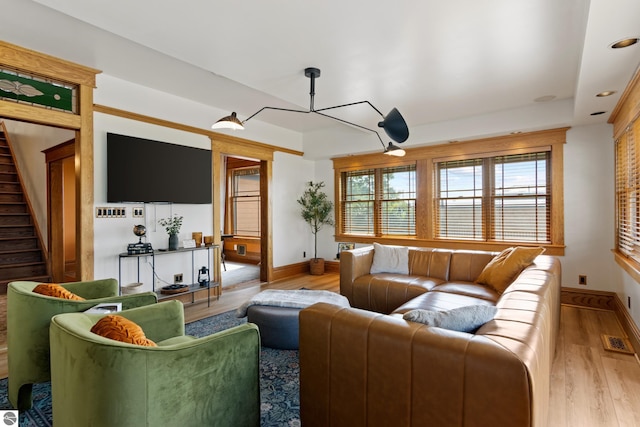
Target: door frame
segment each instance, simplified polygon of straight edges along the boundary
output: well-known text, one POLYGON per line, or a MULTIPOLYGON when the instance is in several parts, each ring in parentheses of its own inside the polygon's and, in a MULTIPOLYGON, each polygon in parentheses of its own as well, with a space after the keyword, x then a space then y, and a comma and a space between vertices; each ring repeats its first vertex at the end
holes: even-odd
MULTIPOLYGON (((66 282, 65 275, 66 270, 65 265, 65 242, 64 211, 65 209, 63 188, 64 188, 63 180, 64 176, 63 165, 63 160, 75 157, 75 139, 70 140, 43 151, 47 168, 46 178, 47 182, 47 232, 50 273, 52 277, 52 282, 66 282)), ((80 273, 78 270, 78 260, 76 255, 76 269, 75 274, 77 278, 80 273)))
POLYGON ((93 226, 94 184, 93 135, 93 90, 96 85, 96 75, 102 71, 64 60, 8 43, 0 41, 0 65, 32 74, 76 85, 77 93, 77 110, 74 114, 0 99, 0 116, 21 121, 69 129, 75 131, 75 144, 76 216, 76 258, 77 280, 92 280, 94 275, 94 230, 93 226))

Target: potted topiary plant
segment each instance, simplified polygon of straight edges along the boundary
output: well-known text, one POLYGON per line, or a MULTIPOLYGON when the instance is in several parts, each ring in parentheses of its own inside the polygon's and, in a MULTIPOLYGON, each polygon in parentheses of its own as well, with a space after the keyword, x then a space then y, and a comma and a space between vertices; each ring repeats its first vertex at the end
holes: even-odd
POLYGON ((322 275, 324 272, 324 258, 317 258, 317 234, 323 225, 333 225, 333 220, 331 216, 333 208, 333 204, 322 190, 324 186, 324 182, 313 182, 311 181, 307 183, 307 187, 303 194, 297 201, 301 206, 301 214, 303 219, 310 225, 312 233, 314 237, 314 256, 310 263, 310 271, 312 275, 322 275))
POLYGON ((169 245, 168 250, 177 250, 178 246, 178 234, 180 230, 183 220, 183 216, 178 216, 174 214, 172 217, 167 218, 163 218, 158 221, 161 226, 165 227, 165 229, 169 235, 169 245))

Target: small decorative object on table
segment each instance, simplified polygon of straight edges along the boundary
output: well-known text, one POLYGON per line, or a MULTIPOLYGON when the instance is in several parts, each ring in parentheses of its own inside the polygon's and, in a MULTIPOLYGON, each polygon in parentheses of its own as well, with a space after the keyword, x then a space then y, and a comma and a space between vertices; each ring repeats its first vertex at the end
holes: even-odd
POLYGON ((210 282, 209 271, 207 267, 204 266, 199 270, 198 281, 201 287, 208 287, 210 282))
POLYGON ((203 233, 201 232, 192 232, 192 237, 198 247, 202 245, 202 241, 203 233))
POLYGON ((146 229, 144 225, 135 225, 133 228, 133 233, 140 238, 138 243, 132 243, 128 244, 127 249, 127 253, 130 255, 139 254, 143 254, 152 253, 153 249, 151 244, 147 242, 142 244, 142 237, 146 235, 146 229))
POLYGON ((178 246, 178 234, 180 230, 183 220, 183 216, 178 216, 174 214, 172 217, 167 218, 163 218, 158 221, 161 226, 165 227, 165 229, 169 235, 169 250, 177 250, 178 246))
POLYGON ((161 293, 164 294, 175 294, 184 292, 188 291, 188 285, 180 284, 176 284, 167 286, 161 288, 161 293))

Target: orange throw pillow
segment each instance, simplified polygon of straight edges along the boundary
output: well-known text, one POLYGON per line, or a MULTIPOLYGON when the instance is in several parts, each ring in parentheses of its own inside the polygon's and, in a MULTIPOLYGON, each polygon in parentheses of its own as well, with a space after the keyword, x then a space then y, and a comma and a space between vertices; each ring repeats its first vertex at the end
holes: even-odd
POLYGON ((91 329, 91 332, 102 336, 111 339, 127 343, 145 346, 157 347, 156 343, 146 337, 144 332, 141 327, 134 322, 119 315, 107 315, 99 320, 91 329))
POLYGON ((546 248, 538 247, 534 248, 522 247, 515 247, 506 249, 489 262, 476 280, 477 283, 491 287, 501 295, 520 272, 534 261, 536 257, 544 252, 546 248))
POLYGON ((33 290, 33 292, 44 295, 64 299, 80 301, 84 301, 85 299, 69 291, 63 287, 58 284, 40 284, 36 286, 33 290))

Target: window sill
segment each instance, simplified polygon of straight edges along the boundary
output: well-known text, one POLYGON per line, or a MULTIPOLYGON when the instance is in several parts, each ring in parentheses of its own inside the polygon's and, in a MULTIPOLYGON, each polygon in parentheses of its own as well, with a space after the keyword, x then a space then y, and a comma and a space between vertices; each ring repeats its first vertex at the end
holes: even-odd
POLYGON ((622 253, 616 249, 613 249, 612 252, 613 252, 616 263, 626 272, 637 282, 640 283, 640 264, 622 253))
POLYGON ((447 240, 422 239, 403 236, 393 237, 386 236, 382 237, 343 235, 335 235, 336 242, 351 242, 365 244, 373 244, 374 242, 383 244, 409 246, 427 247, 453 249, 476 250, 498 252, 509 247, 518 246, 540 246, 546 248, 544 255, 560 256, 564 256, 565 249, 565 245, 543 244, 538 244, 527 242, 491 242, 447 240))

